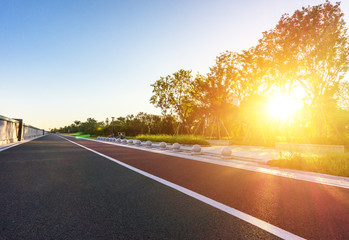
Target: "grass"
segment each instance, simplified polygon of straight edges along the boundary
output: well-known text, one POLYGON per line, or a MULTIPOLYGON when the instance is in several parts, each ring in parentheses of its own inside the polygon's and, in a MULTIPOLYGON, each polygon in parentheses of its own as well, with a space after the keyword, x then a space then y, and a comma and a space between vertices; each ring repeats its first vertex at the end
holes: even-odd
POLYGON ((276 166, 281 168, 285 168, 301 170, 322 173, 334 175, 339 176, 349 177, 349 152, 343 153, 336 153, 320 155, 311 154, 289 153, 282 153, 279 160, 272 160, 267 163, 271 166, 276 166))
POLYGON ((77 132, 75 133, 63 133, 63 134, 71 136, 79 136, 85 134, 82 132, 77 132))
MULTIPOLYGON (((149 140, 153 142, 162 142, 171 143, 190 144, 209 145, 209 143, 205 139, 200 136, 188 135, 139 135, 135 137, 126 136, 125 138, 128 139, 137 139, 142 141, 146 141, 149 140)), ((95 139, 98 137, 96 136, 91 136, 87 134, 87 135, 81 132, 77 133, 73 133, 67 135, 78 137, 82 137, 91 139, 95 139)))
POLYGON ((205 139, 200 136, 188 135, 139 135, 135 137, 135 138, 142 141, 146 141, 149 140, 153 142, 161 142, 172 143, 189 144, 209 145, 209 144, 205 139))
POLYGON ((89 136, 87 137, 84 138, 94 139, 97 139, 97 136, 89 136))
POLYGON ((86 138, 95 139, 98 137, 94 136, 89 135, 91 134, 86 134, 83 132, 77 132, 75 133, 63 133, 66 135, 72 136, 78 138, 86 138))

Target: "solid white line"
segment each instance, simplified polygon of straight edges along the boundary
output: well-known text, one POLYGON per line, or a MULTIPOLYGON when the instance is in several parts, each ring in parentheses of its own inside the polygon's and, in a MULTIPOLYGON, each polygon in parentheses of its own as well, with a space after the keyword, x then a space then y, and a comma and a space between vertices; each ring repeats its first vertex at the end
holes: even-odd
POLYGON ((93 139, 82 138, 80 139, 86 140, 123 147, 135 149, 150 152, 156 153, 188 159, 203 162, 210 163, 223 166, 231 167, 240 169, 272 175, 282 177, 304 181, 309 182, 327 185, 342 188, 349 189, 349 177, 344 177, 334 176, 320 173, 316 173, 304 172, 297 170, 293 170, 283 169, 272 167, 261 166, 243 163, 240 160, 239 163, 231 161, 225 161, 210 159, 206 156, 202 155, 194 156, 190 156, 172 152, 156 149, 150 149, 142 147, 133 146, 115 143, 113 142, 106 142, 93 139))
POLYGON ((47 135, 43 135, 41 136, 36 137, 29 139, 23 140, 19 142, 17 142, 6 147, 1 147, 0 145, 0 152, 3 151, 4 151, 13 147, 29 142, 36 139, 40 138, 44 136, 45 136, 47 135))
POLYGON ((62 138, 72 143, 92 152, 127 168, 147 177, 181 192, 192 197, 209 205, 247 222, 264 230, 274 235, 283 239, 304 239, 294 234, 282 229, 268 223, 264 221, 242 212, 238 210, 216 201, 200 194, 178 185, 156 176, 124 163, 120 161, 113 158, 91 149, 68 139, 64 137, 60 136, 62 138))

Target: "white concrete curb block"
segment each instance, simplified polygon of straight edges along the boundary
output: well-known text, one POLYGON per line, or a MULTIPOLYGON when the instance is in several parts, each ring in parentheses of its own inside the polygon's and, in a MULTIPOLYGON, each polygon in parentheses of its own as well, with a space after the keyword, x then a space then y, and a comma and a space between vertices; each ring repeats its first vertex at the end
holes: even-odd
POLYGON ((192 153, 190 154, 194 155, 198 155, 201 154, 201 146, 196 144, 196 146, 195 144, 192 148, 192 153))
POLYGON ((182 146, 178 143, 174 143, 172 146, 172 150, 175 152, 179 152, 181 147, 182 146))
POLYGON ((146 141, 146 147, 151 148, 152 146, 152 142, 150 141, 146 141))
POLYGON ((159 145, 160 149, 165 150, 167 148, 167 144, 165 142, 161 142, 159 145))
POLYGON ((232 152, 231 148, 227 147, 223 147, 221 150, 222 159, 223 158, 231 158, 232 152))

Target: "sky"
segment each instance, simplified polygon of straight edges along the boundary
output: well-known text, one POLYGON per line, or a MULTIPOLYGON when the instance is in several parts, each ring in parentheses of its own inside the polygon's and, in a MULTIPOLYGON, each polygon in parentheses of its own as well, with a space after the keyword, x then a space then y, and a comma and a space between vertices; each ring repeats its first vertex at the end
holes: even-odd
MULTIPOLYGON (((101 122, 107 118, 124 116, 141 112, 160 114, 160 110, 148 103, 153 91, 150 85, 161 77, 171 74, 182 68, 191 70, 195 73, 206 74, 218 55, 226 50, 238 52, 246 50, 255 45, 262 36, 262 32, 274 28, 283 13, 291 14, 302 6, 315 5, 325 2, 318 0, 217 0, 213 1, 199 0, 195 1, 169 0, 150 1, 144 0, 135 1, 83 0, 42 0, 32 1, 0 0, 0 114, 7 117, 24 119, 25 123, 48 130, 69 125, 75 120, 85 121, 89 116, 101 122)), ((345 0, 341 5, 347 23, 349 23, 349 1, 345 0)))

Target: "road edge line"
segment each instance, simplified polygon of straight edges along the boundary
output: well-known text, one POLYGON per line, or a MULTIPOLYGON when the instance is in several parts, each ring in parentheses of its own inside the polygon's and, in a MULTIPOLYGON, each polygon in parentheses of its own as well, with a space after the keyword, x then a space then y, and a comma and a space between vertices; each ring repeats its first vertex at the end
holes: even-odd
POLYGON ((27 143, 33 140, 46 136, 47 135, 43 135, 41 136, 35 137, 30 139, 22 140, 24 141, 17 142, 9 146, 0 148, 0 152, 4 151, 11 148, 18 146, 22 144, 27 143))
POLYGON ((101 153, 82 145, 61 136, 58 136, 76 145, 94 153, 103 157, 120 165, 138 173, 162 184, 172 188, 189 196, 207 204, 240 219, 253 225, 263 230, 283 239, 295 240, 305 239, 301 237, 289 232, 271 224, 252 216, 219 202, 198 193, 166 180, 151 174, 127 164, 101 153))

